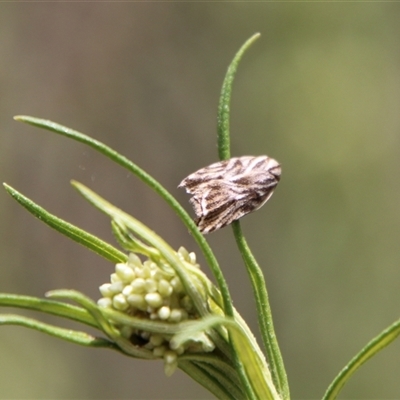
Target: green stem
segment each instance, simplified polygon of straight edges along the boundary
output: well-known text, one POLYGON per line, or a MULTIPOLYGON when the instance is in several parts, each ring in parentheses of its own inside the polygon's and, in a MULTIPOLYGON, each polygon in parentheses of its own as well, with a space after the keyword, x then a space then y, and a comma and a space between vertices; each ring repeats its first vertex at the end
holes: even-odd
MULTIPOLYGON (((236 54, 231 63, 230 63, 223 82, 218 105, 217 132, 218 154, 220 160, 226 160, 231 157, 230 144, 230 133, 229 129, 230 109, 230 104, 232 92, 232 86, 239 63, 247 49, 261 36, 258 32, 245 42, 236 54)), ((238 358, 237 360, 237 365, 243 365, 238 358)), ((237 348, 234 354, 236 355, 237 348)))
POLYGON ((232 225, 234 236, 243 260, 248 272, 251 282, 256 301, 258 316, 258 320, 260 327, 263 343, 266 349, 271 369, 271 374, 278 391, 284 399, 290 399, 287 377, 281 353, 279 347, 274 328, 272 315, 269 303, 265 280, 261 269, 252 253, 242 232, 239 221, 235 221, 232 225))
MULTIPOLYGON (((249 275, 252 284, 257 306, 259 322, 263 341, 271 366, 271 372, 274 383, 278 391, 284 399, 289 399, 289 391, 286 373, 284 367, 282 358, 274 330, 272 317, 264 278, 262 272, 249 248, 241 230, 239 222, 235 221, 232 225, 235 238, 249 275)), ((225 160, 230 158, 230 134, 229 130, 230 104, 233 80, 239 63, 244 53, 250 46, 260 35, 256 34, 247 40, 237 53, 228 68, 223 84, 218 109, 218 150, 220 159, 225 160)))

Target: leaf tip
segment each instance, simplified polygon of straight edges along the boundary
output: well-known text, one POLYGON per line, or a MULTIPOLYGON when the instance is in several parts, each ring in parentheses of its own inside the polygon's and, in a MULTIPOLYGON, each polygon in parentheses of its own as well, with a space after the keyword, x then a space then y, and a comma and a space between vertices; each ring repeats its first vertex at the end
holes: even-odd
POLYGON ((77 191, 81 192, 81 188, 85 186, 83 185, 79 182, 73 179, 69 181, 71 182, 70 183, 74 189, 79 190, 77 191))
POLYGON ((3 182, 3 185, 6 191, 7 191, 10 195, 13 191, 12 187, 7 184, 8 183, 3 182))

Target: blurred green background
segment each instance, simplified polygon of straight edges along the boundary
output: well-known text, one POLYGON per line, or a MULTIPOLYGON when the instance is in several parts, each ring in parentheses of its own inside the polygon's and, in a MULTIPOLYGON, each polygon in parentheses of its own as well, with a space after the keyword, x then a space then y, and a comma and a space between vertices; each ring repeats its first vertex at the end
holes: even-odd
MULTIPOLYGON (((174 246, 197 250, 194 242, 173 212, 154 193, 135 178, 83 145, 13 121, 12 116, 22 114, 51 119, 86 133, 114 147, 156 177, 191 211, 186 193, 175 188, 182 178, 195 170, 217 160, 216 141, 216 117, 218 97, 227 66, 242 43, 256 31, 263 35, 243 58, 234 86, 232 105, 232 156, 266 154, 282 162, 283 177, 272 199, 263 209, 242 219, 246 236, 265 273, 278 335, 294 399, 319 398, 338 371, 370 339, 400 316, 400 146, 400 5, 395 3, 178 3, 27 3, 1 3, 0 8, 0 178, 54 213, 114 243, 107 218, 91 208, 69 185, 70 178, 79 180, 153 228, 174 246)), ((106 350, 89 350, 20 327, 0 327, 0 398, 5 399, 29 398, 144 399, 206 399, 212 396, 179 371, 171 378, 165 378, 161 362, 137 361, 106 350)), ((39 296, 54 288, 74 288, 98 299, 98 286, 108 280, 113 266, 34 219, 3 191, 0 195, 0 291, 39 296)), ((400 344, 396 342, 363 367, 343 390, 342 399, 400 398, 400 344)), ((227 276, 236 306, 256 333, 257 327, 254 299, 229 227, 207 236, 227 276)))

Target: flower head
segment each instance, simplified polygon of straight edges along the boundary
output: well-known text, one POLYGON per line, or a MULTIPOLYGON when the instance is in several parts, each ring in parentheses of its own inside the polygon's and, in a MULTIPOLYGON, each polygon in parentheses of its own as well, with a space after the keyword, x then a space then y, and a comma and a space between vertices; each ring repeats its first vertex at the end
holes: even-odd
MULTIPOLYGON (((199 315, 192 300, 186 292, 184 286, 176 272, 169 264, 162 260, 150 259, 143 261, 134 253, 130 253, 127 262, 116 264, 115 271, 110 278, 110 282, 100 286, 100 291, 103 297, 98 300, 98 305, 103 308, 108 308, 125 313, 130 316, 151 321, 160 321, 172 324, 177 324, 185 321, 198 319, 199 315)), ((202 352, 211 352, 216 347, 204 332, 200 336, 188 341, 176 348, 171 341, 172 337, 171 333, 149 331, 117 323, 116 327, 124 338, 128 339, 132 344, 151 351, 156 358, 163 358, 165 363, 165 370, 167 375, 172 374, 177 366, 179 356, 185 353, 202 352)), ((199 271, 199 266, 196 262, 196 256, 182 247, 175 253, 187 268, 188 271, 199 271)), ((199 288, 203 286, 194 273, 193 278, 199 288)))

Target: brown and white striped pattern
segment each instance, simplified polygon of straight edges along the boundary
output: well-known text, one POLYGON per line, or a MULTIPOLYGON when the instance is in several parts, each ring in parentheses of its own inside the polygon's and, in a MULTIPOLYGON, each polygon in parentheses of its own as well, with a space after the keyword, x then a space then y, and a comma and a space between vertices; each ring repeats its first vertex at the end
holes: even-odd
POLYGON ((196 216, 196 223, 200 231, 205 234, 221 228, 229 224, 247 214, 260 208, 271 196, 280 179, 281 167, 277 161, 267 156, 242 156, 212 164, 189 175, 178 186, 186 189, 186 192, 192 195, 190 202, 194 209, 196 216))

